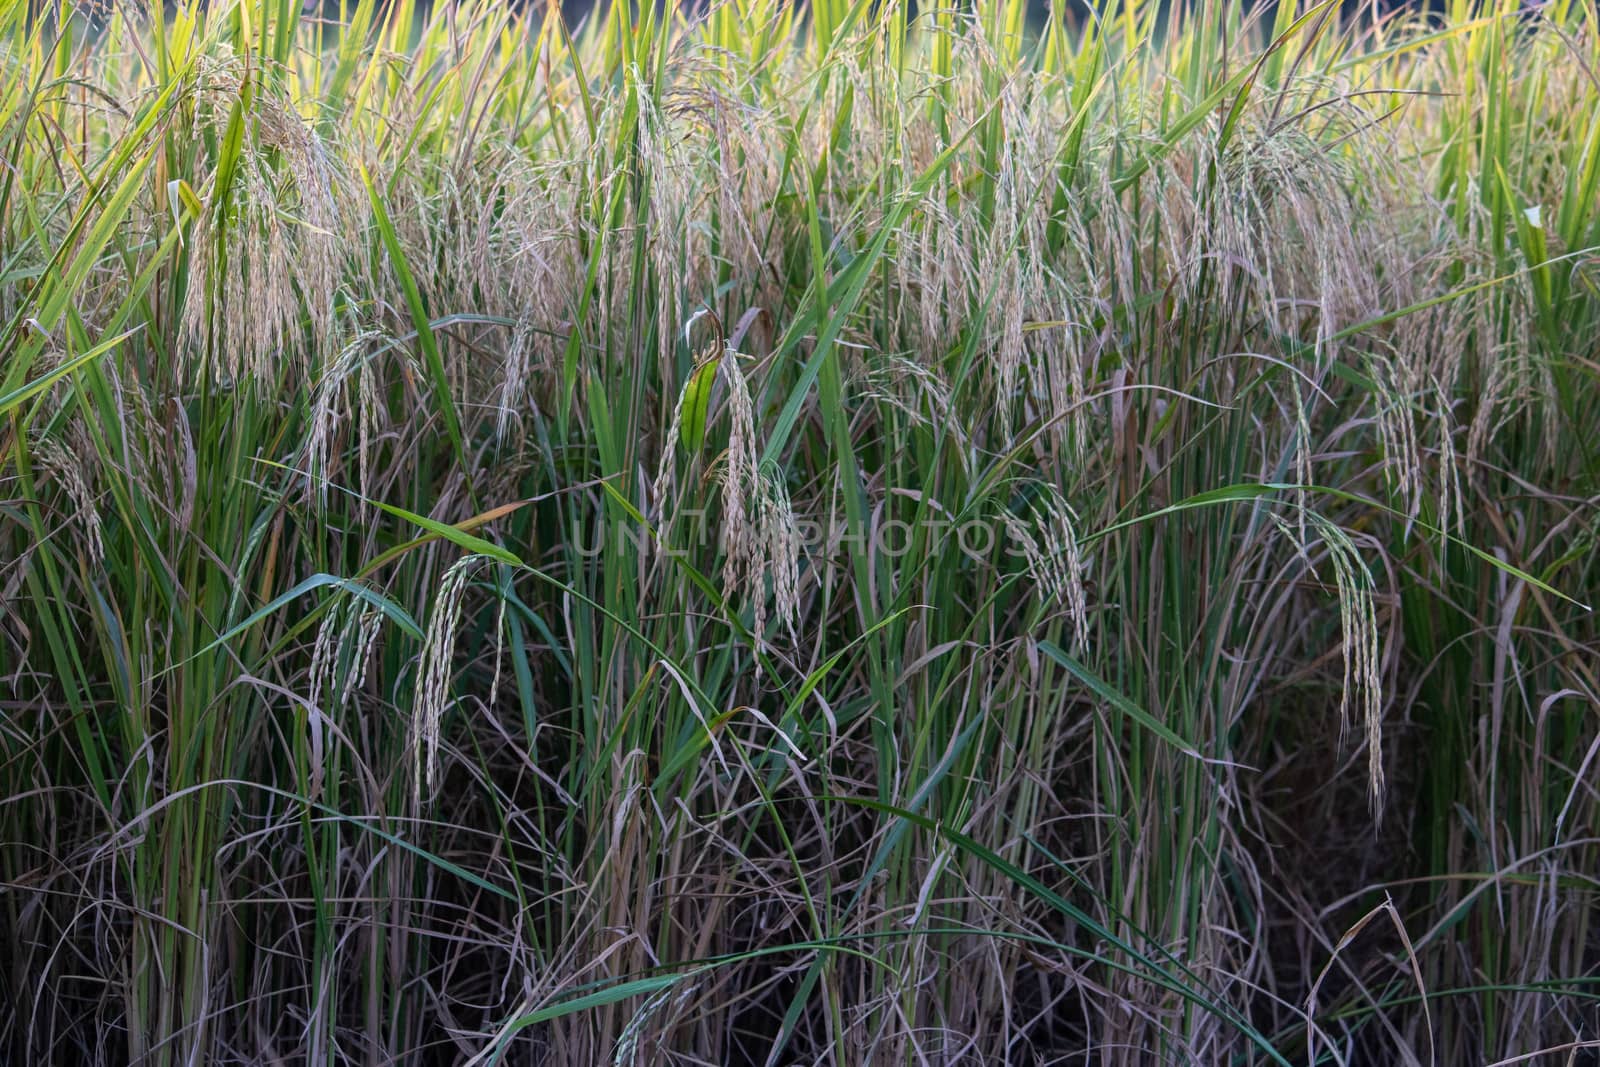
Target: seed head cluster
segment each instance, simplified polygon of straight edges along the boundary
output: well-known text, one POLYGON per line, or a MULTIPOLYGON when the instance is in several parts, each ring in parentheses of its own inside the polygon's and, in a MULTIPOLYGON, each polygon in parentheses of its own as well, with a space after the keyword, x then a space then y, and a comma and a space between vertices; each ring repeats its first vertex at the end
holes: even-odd
POLYGON ((433 601, 422 649, 418 659, 417 680, 411 720, 412 758, 414 769, 414 793, 419 800, 434 793, 438 771, 441 722, 450 702, 456 639, 461 623, 467 587, 472 575, 485 561, 487 557, 468 555, 455 562, 443 575, 433 601))
MULTIPOLYGON (((286 367, 302 374, 331 351, 335 341, 335 304, 342 273, 344 232, 340 191, 345 183, 319 138, 290 105, 253 81, 247 84, 254 104, 243 112, 244 131, 230 169, 216 169, 206 187, 204 213, 189 235, 191 284, 184 308, 181 357, 189 367, 203 367, 212 382, 227 385, 244 383, 260 389, 272 386, 286 367)), ((195 107, 196 125, 214 137, 226 137, 246 82, 237 67, 222 66, 203 79, 195 107)))

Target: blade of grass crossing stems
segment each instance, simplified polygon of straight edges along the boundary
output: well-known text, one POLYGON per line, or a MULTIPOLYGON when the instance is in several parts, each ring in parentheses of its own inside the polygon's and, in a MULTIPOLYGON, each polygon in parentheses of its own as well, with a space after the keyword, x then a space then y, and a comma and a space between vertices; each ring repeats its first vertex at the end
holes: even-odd
POLYGON ((1146 955, 1023 870, 979 842, 937 820, 906 809, 863 798, 836 796, 828 799, 836 803, 869 808, 942 837, 987 866, 1011 880, 1133 961, 1150 980, 1217 1017, 1243 1035, 1273 1062, 1289 1067, 1289 1063, 1244 1016, 1210 993, 1201 981, 1184 967, 1177 976, 1156 960, 1146 955), (1181 981, 1179 975, 1190 978, 1193 984, 1181 981))

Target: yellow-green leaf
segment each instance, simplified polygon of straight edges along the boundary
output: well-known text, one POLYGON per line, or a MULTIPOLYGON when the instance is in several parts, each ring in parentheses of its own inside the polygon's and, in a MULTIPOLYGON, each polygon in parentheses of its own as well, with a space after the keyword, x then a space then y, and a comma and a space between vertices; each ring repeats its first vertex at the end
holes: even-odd
POLYGON ((698 452, 703 446, 711 396, 723 354, 719 352, 700 363, 692 373, 682 399, 682 421, 680 431, 681 441, 686 450, 692 454, 698 452))

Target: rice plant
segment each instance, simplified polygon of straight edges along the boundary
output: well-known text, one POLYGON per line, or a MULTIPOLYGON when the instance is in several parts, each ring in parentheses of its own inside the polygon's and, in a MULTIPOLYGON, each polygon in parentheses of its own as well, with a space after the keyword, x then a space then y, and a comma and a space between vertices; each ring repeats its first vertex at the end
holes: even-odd
POLYGON ((81 4, 0 0, 0 1002, 0 1063, 1437 1064, 1594 1063, 1600 1027, 1600 197, 1600 15, 1593 0, 1464 0, 1395 15, 1298 0, 939 5, 860 0, 610 3, 582 17, 498 0, 81 4))

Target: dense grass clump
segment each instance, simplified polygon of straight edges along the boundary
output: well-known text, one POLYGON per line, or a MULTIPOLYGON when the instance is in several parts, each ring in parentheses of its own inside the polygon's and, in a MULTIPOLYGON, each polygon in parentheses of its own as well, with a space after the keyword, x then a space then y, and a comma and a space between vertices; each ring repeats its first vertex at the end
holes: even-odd
POLYGON ((1600 489, 1600 21, 1593 0, 1453 2, 1446 13, 1378 21, 1323 5, 1248 11, 1229 1, 1164 12, 1140 0, 1029 22, 1018 0, 959 9, 847 1, 732 0, 706 10, 619 3, 570 28, 552 6, 359 0, 325 22, 288 0, 77 10, 0 0, 0 999, 0 1063, 1440 1064, 1593 1062, 1600 1025, 1600 489))

